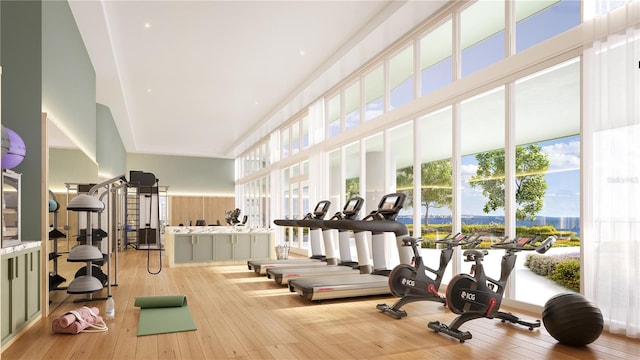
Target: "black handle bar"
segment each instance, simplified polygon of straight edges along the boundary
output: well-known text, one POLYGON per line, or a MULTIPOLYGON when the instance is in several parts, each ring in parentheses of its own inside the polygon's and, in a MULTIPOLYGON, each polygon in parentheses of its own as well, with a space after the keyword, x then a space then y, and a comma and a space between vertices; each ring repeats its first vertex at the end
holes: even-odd
MULTIPOLYGON (((477 233, 467 234, 462 233, 458 233, 452 236, 452 234, 448 234, 442 239, 435 240, 435 243, 439 244, 443 244, 450 248, 451 247, 467 245, 471 247, 475 247, 481 243, 481 234, 477 233)), ((403 239, 403 246, 412 246, 421 242, 425 240, 424 238, 412 238, 408 237, 403 239)))
POLYGON ((552 246, 555 242, 557 238, 553 235, 549 236, 543 240, 539 240, 543 237, 540 235, 536 235, 532 237, 526 237, 520 236, 510 241, 493 244, 490 246, 493 248, 504 249, 512 252, 521 251, 529 251, 534 250, 539 253, 542 254, 546 253, 552 246))

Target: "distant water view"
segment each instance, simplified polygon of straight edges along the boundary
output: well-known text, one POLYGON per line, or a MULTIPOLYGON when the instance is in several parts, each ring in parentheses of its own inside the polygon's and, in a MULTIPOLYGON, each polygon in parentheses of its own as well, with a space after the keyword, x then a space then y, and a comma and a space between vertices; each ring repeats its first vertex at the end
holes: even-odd
MULTIPOLYGON (((557 217, 537 216, 535 221, 519 221, 515 224, 518 226, 538 226, 549 225, 558 230, 575 232, 578 237, 580 236, 580 221, 579 217, 557 217)), ((461 223, 466 225, 473 224, 489 225, 490 224, 504 224, 504 216, 499 216, 462 215, 461 223)), ((438 215, 438 216, 429 216, 429 224, 452 224, 451 216, 446 216, 438 215)), ((400 214, 397 218, 398 221, 405 224, 409 224, 413 223, 413 217, 400 214)), ((422 224, 424 224, 424 217, 422 220, 422 224)))

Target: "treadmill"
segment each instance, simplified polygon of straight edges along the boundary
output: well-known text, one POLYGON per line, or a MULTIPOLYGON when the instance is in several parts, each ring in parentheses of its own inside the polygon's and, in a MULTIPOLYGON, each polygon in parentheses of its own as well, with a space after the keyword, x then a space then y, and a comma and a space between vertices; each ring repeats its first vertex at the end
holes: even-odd
MULTIPOLYGON (((273 278, 276 283, 280 285, 287 285, 290 279, 294 279, 317 276, 351 275, 360 273, 357 262, 352 261, 350 245, 350 235, 351 231, 347 229, 335 229, 324 226, 324 220, 310 220, 310 222, 319 222, 319 224, 308 224, 322 227, 323 237, 325 241, 325 248, 328 266, 322 267, 315 266, 311 267, 302 265, 289 267, 271 268, 267 270, 267 277, 273 278), (335 258, 335 234, 338 234, 339 250, 340 258, 335 258)), ((358 214, 364 203, 364 199, 360 197, 354 197, 347 202, 342 212, 338 212, 328 220, 357 220, 358 214)), ((302 224, 305 222, 301 221, 298 223, 302 224)))
POLYGON ((327 299, 331 299, 390 294, 388 279, 390 271, 387 262, 389 257, 387 253, 391 237, 395 236, 396 244, 400 257, 400 262, 410 264, 412 255, 411 250, 402 245, 402 239, 408 236, 408 231, 405 225, 395 220, 404 203, 406 195, 401 193, 394 193, 383 196, 377 209, 362 220, 328 220, 324 222, 324 226, 339 229, 348 229, 355 233, 361 270, 366 273, 351 275, 311 277, 289 280, 289 291, 298 293, 305 299, 311 301, 319 301, 327 299), (367 233, 371 233, 372 241, 373 267, 369 261, 369 251, 367 239, 367 233))
POLYGON ((259 260, 251 260, 247 262, 248 270, 254 270, 256 274, 262 275, 266 275, 266 270, 270 268, 294 266, 306 265, 307 266, 327 266, 326 258, 322 253, 322 235, 319 223, 312 223, 308 220, 323 220, 331 204, 329 200, 323 200, 318 203, 312 213, 308 213, 303 219, 298 219, 274 220, 275 224, 284 226, 301 227, 311 227, 309 232, 312 255, 311 257, 304 259, 259 260), (305 221, 305 225, 300 224, 301 221, 305 221), (308 225, 317 225, 312 227, 308 225))

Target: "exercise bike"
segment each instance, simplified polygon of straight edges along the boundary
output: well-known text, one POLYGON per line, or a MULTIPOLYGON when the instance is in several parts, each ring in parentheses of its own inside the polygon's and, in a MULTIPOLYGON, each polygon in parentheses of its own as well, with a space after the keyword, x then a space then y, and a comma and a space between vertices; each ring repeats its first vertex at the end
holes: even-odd
POLYGON ((428 327, 436 332, 441 332, 458 339, 461 343, 473 337, 469 331, 460 331, 459 327, 468 321, 480 318, 496 318, 516 324, 524 325, 531 330, 540 326, 540 320, 530 321, 525 321, 510 313, 499 311, 504 291, 509 277, 514 267, 518 252, 534 250, 542 255, 549 250, 556 240, 556 236, 549 236, 543 240, 541 236, 532 237, 518 237, 512 241, 506 240, 492 245, 491 248, 504 249, 506 253, 502 256, 500 280, 495 280, 485 275, 482 260, 488 252, 475 249, 466 250, 463 254, 468 262, 475 262, 471 268, 471 274, 459 274, 453 277, 446 290, 447 306, 452 312, 460 315, 453 320, 450 325, 443 324, 438 321, 428 322, 428 327))
POLYGON ((396 303, 391 306, 384 304, 379 304, 375 307, 382 312, 387 314, 397 319, 407 316, 406 311, 400 309, 406 304, 417 301, 430 301, 439 302, 445 304, 445 297, 441 296, 438 291, 445 271, 452 257, 455 247, 465 245, 473 247, 477 246, 480 242, 480 234, 474 234, 470 235, 459 233, 453 236, 447 235, 444 239, 436 240, 436 244, 440 244, 446 246, 441 251, 439 269, 432 269, 424 264, 420 251, 420 243, 422 239, 407 238, 403 239, 403 246, 411 246, 414 254, 414 266, 406 264, 400 264, 393 269, 389 277, 389 285, 391 293, 395 296, 401 298, 396 303), (428 273, 433 274, 430 277, 428 273), (431 277, 435 275, 435 279, 431 277))

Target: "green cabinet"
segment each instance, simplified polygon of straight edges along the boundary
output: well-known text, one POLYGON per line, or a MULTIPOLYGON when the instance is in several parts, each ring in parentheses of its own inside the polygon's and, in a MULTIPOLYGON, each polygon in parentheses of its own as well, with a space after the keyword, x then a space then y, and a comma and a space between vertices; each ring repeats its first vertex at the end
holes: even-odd
POLYGON ((215 247, 216 251, 213 260, 216 261, 234 261, 234 234, 216 234, 215 247))
POLYGON ((38 246, 1 255, 2 277, 1 282, 1 340, 3 345, 8 341, 30 321, 40 314, 41 310, 40 259, 41 248, 38 246))
POLYGON ((233 263, 256 259, 267 259, 271 258, 271 249, 273 246, 273 232, 249 233, 230 232, 226 233, 201 233, 195 234, 191 233, 181 234, 179 233, 173 234, 173 264, 188 263, 207 263, 211 262, 228 263, 233 263))
POLYGON ((255 235, 251 234, 240 233, 235 235, 234 252, 234 258, 238 259, 247 260, 253 258, 252 240, 255 235))
POLYGON ((271 254, 273 250, 273 233, 266 232, 264 233, 259 233, 253 234, 251 240, 252 258, 257 259, 267 259, 271 258, 271 254))
POLYGON ((174 239, 175 244, 174 249, 175 262, 192 262, 209 261, 213 258, 214 250, 213 236, 209 235, 176 235, 174 239))

